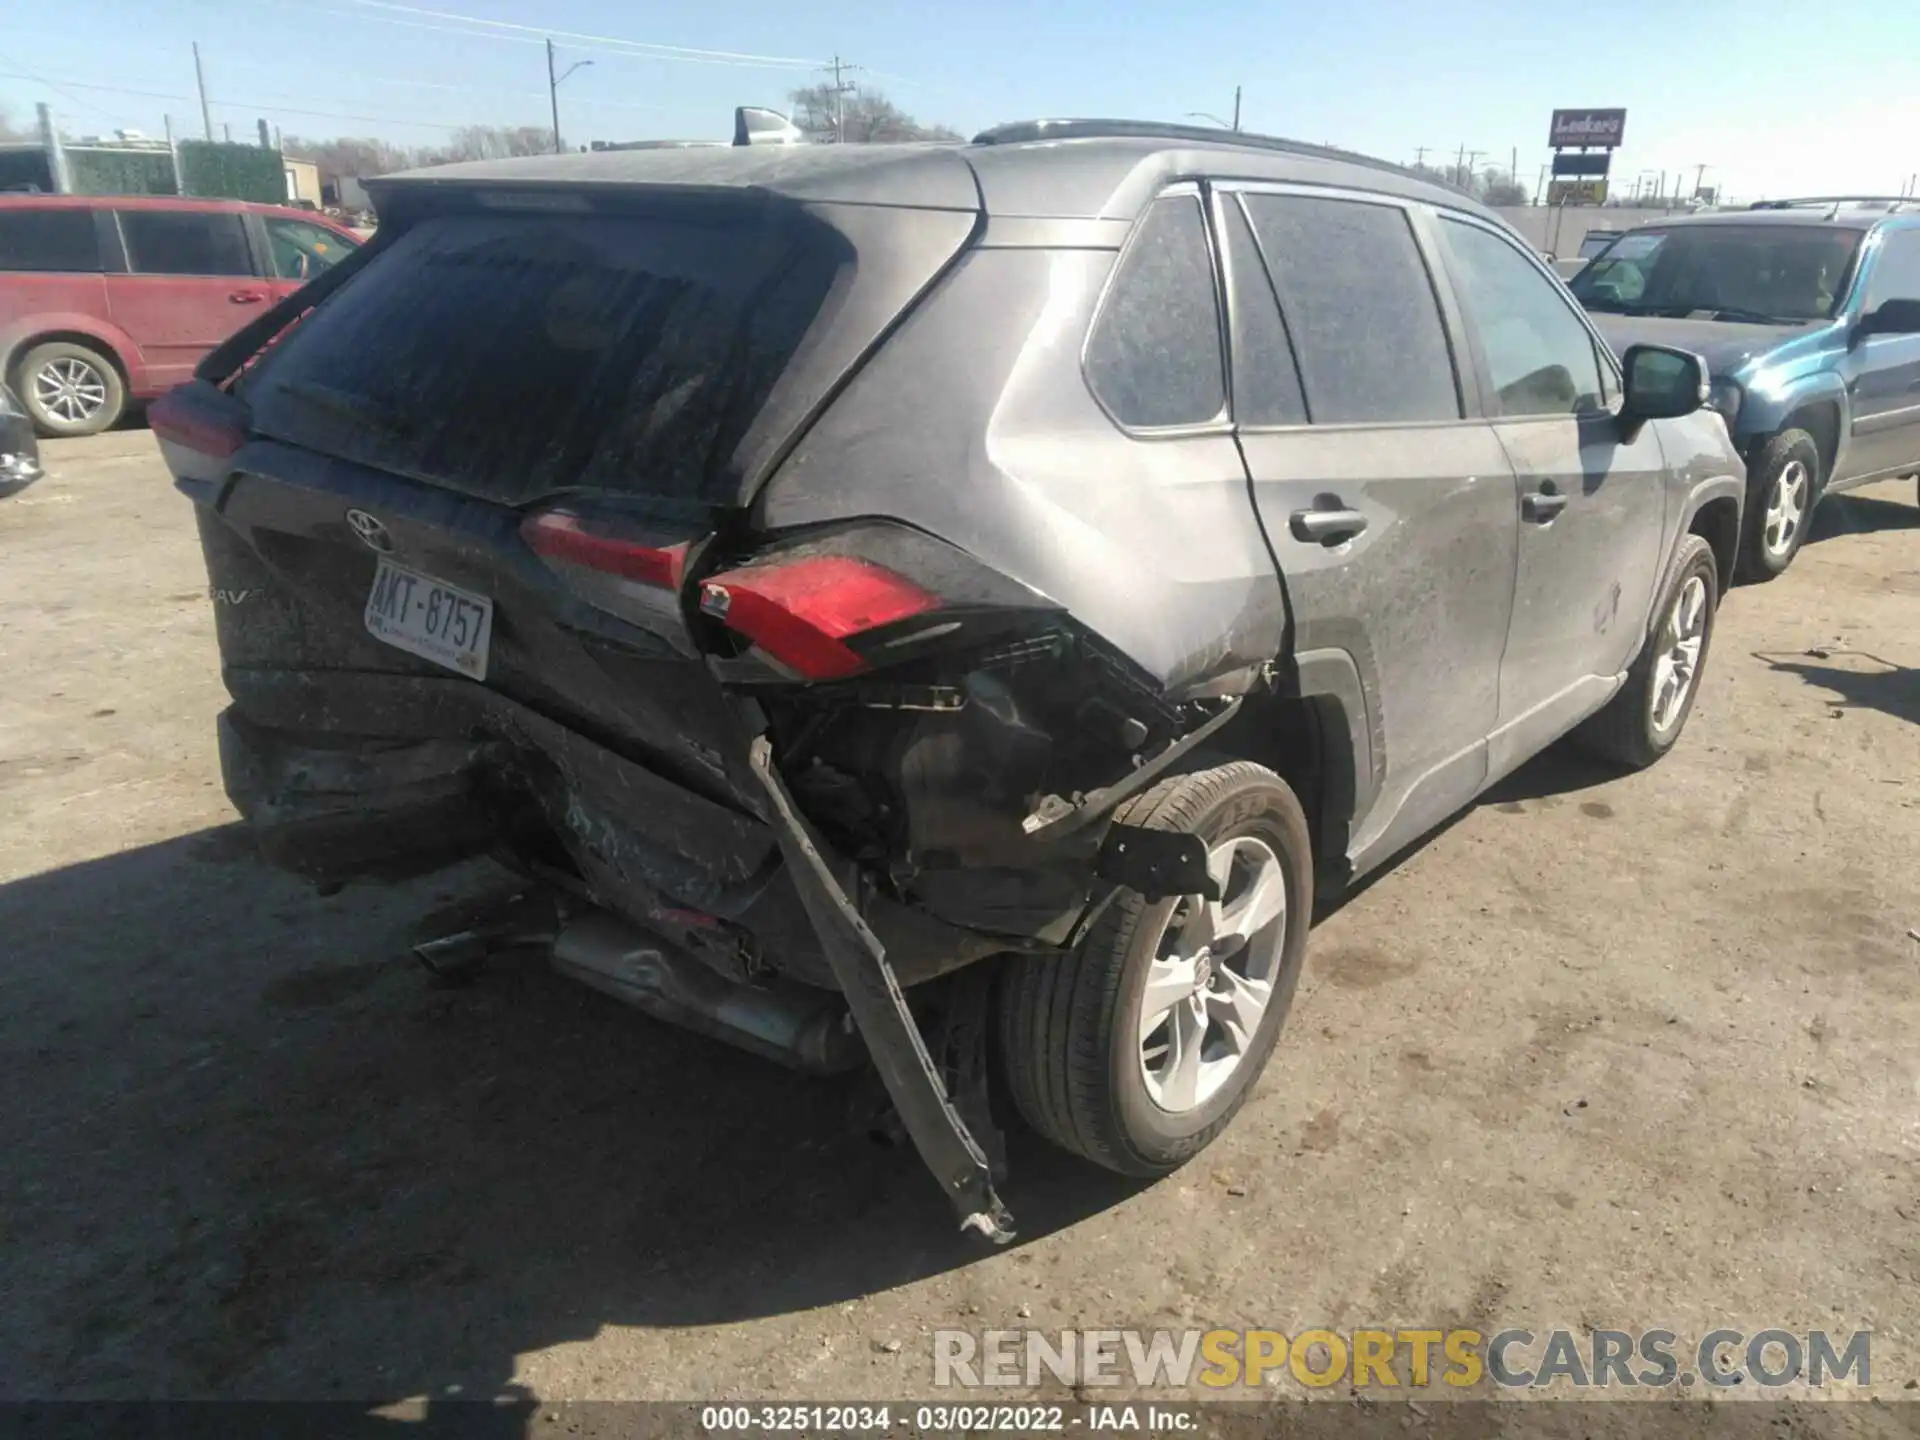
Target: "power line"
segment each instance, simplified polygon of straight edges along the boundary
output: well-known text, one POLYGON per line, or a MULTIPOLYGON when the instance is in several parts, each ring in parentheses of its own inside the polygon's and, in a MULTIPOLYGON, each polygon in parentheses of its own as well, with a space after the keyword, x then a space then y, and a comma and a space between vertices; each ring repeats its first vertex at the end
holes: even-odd
POLYGON ((356 7, 420 16, 487 29, 568 41, 573 48, 609 47, 618 51, 693 62, 783 68, 813 68, 820 62, 812 59, 677 46, 658 42, 637 41, 621 37, 555 30, 399 3, 395 0, 346 0, 356 7))
MULTIPOLYGON (((239 108, 277 114, 288 114, 371 123, 407 125, 453 131, 461 129, 462 125, 404 117, 344 113, 284 106, 240 99, 210 101, 216 107, 239 108)), ((196 96, 177 92, 159 92, 128 87, 69 82, 64 82, 82 89, 171 100, 194 101, 196 96)), ((31 80, 59 91, 55 83, 24 72, 0 71, 0 76, 31 80)), ((86 104, 77 97, 69 96, 75 103, 86 104)))
MULTIPOLYGON (((64 89, 58 84, 39 75, 23 71, 2 72, 12 78, 25 79, 44 86, 77 105, 113 122, 118 126, 126 119, 125 115, 112 113, 64 89)), ((15 66, 19 63, 4 53, 0 53, 0 62, 15 66)))

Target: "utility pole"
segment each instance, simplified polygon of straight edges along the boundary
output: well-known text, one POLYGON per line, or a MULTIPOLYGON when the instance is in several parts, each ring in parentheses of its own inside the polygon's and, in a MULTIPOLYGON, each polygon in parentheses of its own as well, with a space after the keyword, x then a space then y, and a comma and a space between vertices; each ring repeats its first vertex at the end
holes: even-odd
POLYGON ((170 114, 165 114, 163 118, 166 139, 170 155, 170 163, 173 185, 173 193, 177 195, 182 194, 184 190, 181 173, 178 143, 170 114))
POLYGON ((1416 146, 1416 168, 1424 168, 1424 157, 1431 147, 1416 146))
POLYGON ((836 53, 829 64, 821 68, 825 72, 831 72, 833 79, 829 90, 833 97, 833 108, 835 143, 845 143, 844 128, 844 97, 857 89, 852 83, 843 79, 843 73, 849 73, 863 68, 843 60, 836 53))
POLYGON ((213 133, 207 96, 201 57, 197 41, 192 44, 200 106, 202 110, 204 138, 210 143, 213 139, 213 133))
POLYGON ((1697 198, 1702 188, 1704 173, 1705 169, 1710 168, 1707 164, 1702 163, 1696 166, 1696 184, 1694 194, 1697 198))
POLYGON ((560 126, 557 97, 558 86, 577 70, 593 64, 592 60, 577 61, 565 71, 556 75, 555 46, 550 37, 545 41, 549 85, 552 127, 553 153, 562 154, 563 145, 560 126))
POLYGON ((1479 150, 1469 150, 1463 144, 1459 150, 1454 175, 1454 183, 1462 189, 1471 189, 1471 177, 1469 165, 1475 162, 1486 152, 1479 150))
POLYGON ((1242 89, 1241 85, 1236 85, 1233 113, 1233 131, 1237 133, 1241 130, 1241 111, 1242 89))
POLYGON ((1517 185, 1518 181, 1517 164, 1517 146, 1510 149, 1510 164, 1507 178, 1510 184, 1517 185))

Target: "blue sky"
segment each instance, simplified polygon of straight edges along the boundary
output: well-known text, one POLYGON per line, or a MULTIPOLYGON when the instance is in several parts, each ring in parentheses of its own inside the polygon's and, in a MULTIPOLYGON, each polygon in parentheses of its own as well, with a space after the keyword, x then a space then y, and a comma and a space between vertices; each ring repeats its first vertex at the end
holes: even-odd
POLYGON ((730 0, 709 4, 550 0, 64 0, 56 24, 25 3, 0 14, 0 102, 18 125, 45 99, 73 134, 130 126, 161 134, 163 114, 197 130, 191 41, 201 42, 215 122, 250 135, 257 116, 299 135, 373 134, 411 143, 430 142, 461 123, 546 124, 543 32, 602 37, 561 41, 561 63, 591 59, 561 90, 567 139, 722 136, 735 103, 775 104, 835 52, 865 68, 853 78, 884 90, 914 115, 969 130, 1009 118, 1071 114, 1176 119, 1193 110, 1228 114, 1239 83, 1245 128, 1342 145, 1394 159, 1453 157, 1462 145, 1532 180, 1545 160, 1548 114, 1555 106, 1624 105, 1630 114, 1614 182, 1706 164, 1707 180, 1737 197, 1844 190, 1898 191, 1920 167, 1920 101, 1909 81, 1920 38, 1917 0, 1618 0, 1579 6, 1493 0, 1352 0, 1309 6, 1290 0, 1221 0, 1206 8, 1133 0, 978 0, 939 6, 851 0, 730 0), (635 44, 729 54, 641 54, 635 44))

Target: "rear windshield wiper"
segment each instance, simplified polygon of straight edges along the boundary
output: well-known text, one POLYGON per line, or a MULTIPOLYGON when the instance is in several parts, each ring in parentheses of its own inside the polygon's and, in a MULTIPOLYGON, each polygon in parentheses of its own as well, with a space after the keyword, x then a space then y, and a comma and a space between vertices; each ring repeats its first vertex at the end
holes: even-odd
POLYGON ((402 436, 411 432, 413 426, 410 420, 392 407, 370 397, 349 393, 310 381, 294 381, 277 384, 274 388, 282 393, 337 416, 388 435, 402 436))

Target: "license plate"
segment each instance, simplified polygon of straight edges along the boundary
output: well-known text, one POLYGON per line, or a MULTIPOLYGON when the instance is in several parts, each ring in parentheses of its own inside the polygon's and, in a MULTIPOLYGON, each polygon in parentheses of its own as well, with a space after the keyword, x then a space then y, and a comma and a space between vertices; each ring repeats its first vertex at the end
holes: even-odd
POLYGON ((380 560, 363 616, 367 630, 376 638, 477 680, 485 680, 491 628, 492 600, 387 561, 380 560))

